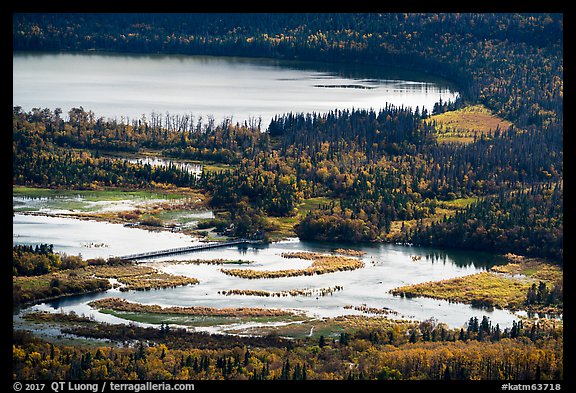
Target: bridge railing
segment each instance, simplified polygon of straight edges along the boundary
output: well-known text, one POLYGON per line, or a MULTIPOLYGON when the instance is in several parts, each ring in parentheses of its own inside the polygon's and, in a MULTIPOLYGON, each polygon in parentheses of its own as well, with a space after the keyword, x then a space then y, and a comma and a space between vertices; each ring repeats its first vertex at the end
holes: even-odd
POLYGON ((236 240, 225 242, 220 242, 190 246, 161 250, 147 252, 127 255, 118 257, 122 260, 130 260, 141 259, 146 257, 166 255, 193 251, 213 248, 230 246, 231 245, 256 243, 257 242, 245 239, 236 240))

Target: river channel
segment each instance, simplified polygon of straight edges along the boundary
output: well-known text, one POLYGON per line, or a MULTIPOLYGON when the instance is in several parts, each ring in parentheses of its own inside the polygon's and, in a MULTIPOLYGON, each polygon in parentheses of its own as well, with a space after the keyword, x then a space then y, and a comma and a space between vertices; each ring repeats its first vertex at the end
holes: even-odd
MULTIPOLYGON (((111 322, 127 322, 99 312, 86 305, 90 301, 108 296, 120 297, 135 302, 168 306, 247 307, 262 307, 298 310, 312 317, 331 317, 350 314, 361 314, 349 306, 362 306, 393 310, 393 319, 407 319, 424 320, 433 318, 452 327, 462 327, 473 316, 480 318, 485 315, 503 328, 510 325, 519 316, 504 310, 477 309, 468 305, 424 298, 403 298, 390 295, 389 290, 398 286, 462 276, 482 271, 503 260, 496 255, 482 253, 388 244, 344 245, 345 247, 366 252, 361 258, 365 265, 361 269, 310 276, 275 278, 248 279, 226 275, 221 270, 229 267, 218 265, 199 265, 174 262, 179 260, 208 259, 242 260, 251 263, 232 267, 261 270, 299 269, 309 265, 310 261, 282 258, 281 253, 300 251, 330 253, 343 245, 334 243, 303 242, 293 238, 267 245, 230 247, 162 257, 141 261, 168 273, 194 277, 200 281, 198 285, 158 290, 121 292, 115 289, 104 293, 70 297, 35 306, 27 310, 62 311, 95 316, 96 320, 111 322), (344 288, 327 296, 302 296, 268 297, 237 295, 224 295, 221 291, 254 289, 276 292, 298 289, 319 289, 337 286, 344 288), (413 255, 422 257, 415 261, 413 255)), ((200 239, 166 231, 151 231, 110 223, 62 217, 15 214, 13 221, 13 244, 51 243, 56 251, 88 258, 105 257, 200 244, 200 239)))

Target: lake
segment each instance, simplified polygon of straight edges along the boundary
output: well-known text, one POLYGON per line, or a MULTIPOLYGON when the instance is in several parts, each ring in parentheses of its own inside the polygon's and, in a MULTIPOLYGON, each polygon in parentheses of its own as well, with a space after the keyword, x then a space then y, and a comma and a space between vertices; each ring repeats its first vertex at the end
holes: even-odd
POLYGON ((261 117, 264 130, 275 115, 291 112, 325 112, 336 109, 367 108, 380 109, 388 103, 398 106, 427 108, 429 112, 440 98, 444 101, 455 100, 459 93, 447 82, 431 76, 398 69, 355 65, 333 65, 318 63, 245 58, 169 55, 133 55, 117 54, 23 53, 15 52, 13 56, 13 105, 28 111, 34 108, 61 108, 65 114, 74 107, 93 111, 97 117, 141 119, 143 115, 148 117, 152 114, 193 115, 196 123, 201 115, 205 123, 211 115, 218 124, 226 118, 241 122, 261 117))

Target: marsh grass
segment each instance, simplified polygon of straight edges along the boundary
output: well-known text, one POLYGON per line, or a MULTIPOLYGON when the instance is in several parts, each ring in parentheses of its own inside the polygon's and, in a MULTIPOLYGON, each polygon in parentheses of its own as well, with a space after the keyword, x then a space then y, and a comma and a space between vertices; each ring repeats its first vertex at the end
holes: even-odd
POLYGON ((247 322, 260 323, 289 322, 301 321, 305 317, 297 316, 274 316, 258 317, 236 316, 222 316, 200 315, 196 316, 184 315, 169 315, 158 313, 135 313, 112 310, 104 309, 101 313, 112 315, 122 319, 136 322, 160 325, 161 324, 171 324, 192 327, 209 327, 221 325, 230 325, 247 322))
POLYGON ((205 259, 183 260, 176 260, 164 261, 164 263, 175 264, 193 264, 200 265, 204 264, 211 265, 239 265, 250 264, 254 261, 247 261, 239 259, 237 260, 231 260, 218 258, 216 259, 205 259))
POLYGON ((256 308, 247 307, 233 308, 219 308, 199 306, 182 307, 178 306, 164 307, 157 305, 147 305, 130 302, 120 298, 106 298, 90 302, 89 305, 95 308, 123 312, 141 314, 149 314, 197 316, 239 317, 273 317, 298 315, 290 311, 278 309, 256 308))
POLYGON ((307 252, 294 252, 292 253, 281 253, 282 257, 287 258, 295 258, 309 260, 313 261, 310 267, 302 269, 287 269, 270 271, 266 271, 250 269, 221 269, 222 272, 228 275, 249 279, 268 278, 291 277, 306 275, 309 276, 319 274, 323 274, 341 271, 346 271, 358 269, 364 267, 364 263, 358 259, 347 257, 307 252))
POLYGON ((314 289, 294 289, 283 291, 277 291, 275 292, 263 290, 243 289, 235 289, 219 291, 218 293, 226 296, 235 295, 270 297, 302 296, 317 296, 317 297, 330 295, 337 291, 343 290, 342 286, 337 285, 333 287, 326 287, 314 289))
POLYGON ((89 276, 79 276, 66 271, 59 271, 37 276, 13 276, 13 305, 27 304, 59 298, 65 296, 95 292, 108 290, 112 287, 108 280, 89 276))
MULTIPOLYGON (((47 198, 46 205, 53 209, 70 211, 63 216, 81 219, 93 219, 117 223, 132 222, 140 222, 144 225, 151 222, 153 226, 161 227, 165 222, 187 225, 200 219, 192 216, 191 212, 203 213, 207 211, 205 195, 198 191, 183 187, 170 189, 126 190, 119 189, 75 190, 36 188, 16 186, 13 189, 13 196, 32 198, 47 198), (129 201, 124 210, 118 211, 104 211, 101 204, 96 205, 90 202, 118 202, 121 201, 129 201)), ((39 207, 15 206, 14 210, 20 212, 37 212, 39 207)))
POLYGON ((71 198, 80 195, 86 201, 92 202, 107 201, 133 200, 140 199, 144 200, 157 199, 177 200, 187 197, 181 193, 149 190, 123 190, 119 189, 95 190, 73 190, 57 189, 39 188, 19 186, 13 186, 13 195, 16 196, 34 198, 71 198))
POLYGON ((491 272, 482 272, 467 276, 433 282, 428 282, 412 285, 404 286, 391 290, 391 294, 409 297, 422 296, 456 302, 466 303, 486 307, 494 307, 504 309, 521 309, 526 298, 526 294, 532 283, 521 279, 507 277, 491 272))
POLYGON ((359 331, 364 331, 374 329, 394 329, 398 331, 405 332, 409 329, 417 326, 416 322, 404 320, 397 320, 382 316, 345 315, 332 318, 309 319, 301 322, 288 324, 280 326, 259 326, 251 328, 247 328, 230 330, 228 332, 234 334, 275 335, 283 337, 288 337, 296 339, 304 339, 308 338, 317 339, 321 336, 338 339, 341 333, 353 334, 359 331))
POLYGON ((529 288, 540 281, 553 285, 562 280, 562 268, 539 259, 519 257, 522 258, 514 263, 494 266, 488 271, 451 279, 404 286, 390 290, 393 295, 411 297, 422 296, 456 302, 460 302, 482 307, 494 307, 502 309, 519 310, 530 310, 530 307, 525 304, 529 288))
POLYGON ((491 270, 495 272, 514 275, 523 275, 533 279, 542 281, 553 284, 562 281, 563 277, 563 271, 559 266, 545 262, 545 261, 535 258, 528 258, 511 254, 504 255, 512 262, 505 265, 501 265, 492 267, 491 270))
POLYGON ((124 285, 120 289, 121 291, 161 289, 182 286, 198 284, 199 282, 197 279, 188 277, 168 274, 159 272, 154 268, 147 266, 135 265, 109 266, 100 266, 94 267, 92 273, 95 277, 108 278, 114 278, 124 285))
POLYGON ((57 298, 68 295, 108 290, 112 288, 109 279, 116 279, 122 284, 121 291, 158 289, 197 284, 198 280, 193 278, 162 273, 151 267, 132 264, 126 264, 117 266, 101 265, 90 265, 83 268, 63 270, 37 276, 13 276, 13 285, 14 295, 18 297, 18 303, 26 303, 57 298))

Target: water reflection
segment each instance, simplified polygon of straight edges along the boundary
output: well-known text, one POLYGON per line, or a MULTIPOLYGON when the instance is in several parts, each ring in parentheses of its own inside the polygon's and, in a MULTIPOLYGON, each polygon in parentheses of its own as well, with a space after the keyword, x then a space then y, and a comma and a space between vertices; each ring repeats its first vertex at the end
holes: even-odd
POLYGON ((448 262, 460 267, 467 267, 472 266, 478 269, 483 269, 487 270, 494 266, 504 264, 506 263, 506 259, 502 256, 484 252, 477 252, 471 253, 470 251, 460 250, 447 250, 437 249, 431 252, 425 254, 425 259, 430 261, 432 263, 442 262, 444 264, 448 262))
POLYGON ((189 173, 193 173, 198 177, 202 174, 203 166, 202 164, 198 164, 185 162, 176 160, 171 160, 163 159, 156 157, 147 157, 143 158, 126 158, 125 160, 131 163, 137 163, 141 165, 147 165, 163 167, 174 167, 182 171, 189 173))
MULTIPOLYGON (((121 292, 117 289, 106 292, 64 298, 39 307, 39 309, 73 311, 79 314, 93 315, 97 320, 108 320, 109 316, 96 312, 86 304, 101 297, 116 296, 135 302, 165 306, 252 307, 263 307, 302 310, 314 317, 335 317, 341 315, 362 313, 349 307, 363 305, 377 309, 387 308, 396 312, 398 318, 424 320, 433 317, 453 327, 460 327, 472 316, 488 315, 493 322, 505 328, 518 318, 512 313, 501 310, 478 309, 464 304, 425 298, 404 298, 392 295, 389 291, 399 286, 459 277, 485 270, 498 261, 496 256, 485 253, 447 250, 390 244, 347 244, 323 242, 300 242, 298 238, 266 245, 234 246, 149 259, 142 262, 167 273, 197 278, 201 283, 190 286, 158 290, 121 292), (330 253, 339 248, 349 248, 366 252, 361 258, 365 265, 361 269, 310 276, 299 276, 270 279, 245 279, 224 274, 222 270, 231 268, 265 270, 301 269, 309 266, 312 261, 283 258, 283 253, 300 251, 330 253), (318 289, 336 286, 344 288, 330 296, 316 297, 290 296, 286 297, 224 296, 222 292, 233 289, 278 292, 300 289, 318 289), (219 265, 193 264, 186 262, 194 259, 235 261, 242 260, 250 264, 219 265), (413 260, 418 254, 422 259, 413 260)), ((153 232, 114 224, 57 217, 35 216, 16 214, 13 220, 14 244, 28 244, 43 243, 54 244, 55 251, 75 255, 80 254, 85 258, 107 257, 200 244, 199 240, 179 233, 153 232), (83 247, 88 242, 106 243, 107 247, 83 247)))
POLYGON ((228 57, 97 54, 37 54, 13 53, 13 103, 27 111, 37 107, 53 109, 59 107, 66 113, 70 108, 82 106, 100 116, 112 119, 120 117, 138 119, 144 115, 169 113, 173 115, 183 114, 206 118, 211 115, 218 123, 227 117, 240 123, 262 117, 262 129, 266 129, 274 115, 291 112, 316 113, 355 108, 380 110, 388 103, 392 105, 432 110, 441 97, 443 101, 454 101, 458 95, 455 88, 441 79, 400 69, 362 65, 338 64, 228 57), (316 88, 315 85, 346 86, 363 85, 370 89, 338 88, 316 88))

